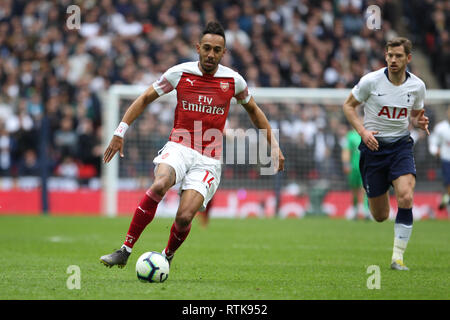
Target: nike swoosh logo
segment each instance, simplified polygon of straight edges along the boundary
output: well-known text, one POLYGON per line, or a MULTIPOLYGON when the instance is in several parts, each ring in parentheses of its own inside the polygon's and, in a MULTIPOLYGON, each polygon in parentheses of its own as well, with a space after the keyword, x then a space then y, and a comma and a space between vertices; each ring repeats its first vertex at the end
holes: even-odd
POLYGON ((388 94, 382 94, 378 93, 377 96, 383 96, 388 94))
POLYGON ((138 205, 138 209, 142 211, 144 213, 146 213, 146 211, 139 206, 138 205))

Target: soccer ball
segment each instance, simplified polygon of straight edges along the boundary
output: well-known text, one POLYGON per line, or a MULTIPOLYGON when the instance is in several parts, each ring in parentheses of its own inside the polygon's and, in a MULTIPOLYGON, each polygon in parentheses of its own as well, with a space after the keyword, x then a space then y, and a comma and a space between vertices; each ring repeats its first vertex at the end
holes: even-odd
POLYGON ((162 254, 158 252, 153 251, 144 253, 139 257, 136 263, 136 269, 137 277, 140 281, 145 282, 163 282, 168 279, 169 271, 169 262, 162 254))

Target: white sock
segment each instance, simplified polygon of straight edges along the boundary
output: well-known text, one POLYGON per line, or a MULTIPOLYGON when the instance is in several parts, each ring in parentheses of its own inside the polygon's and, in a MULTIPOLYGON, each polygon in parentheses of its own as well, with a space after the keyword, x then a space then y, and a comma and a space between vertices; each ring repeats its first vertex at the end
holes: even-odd
POLYGON ((364 203, 360 203, 362 204, 359 204, 359 207, 360 213, 361 211, 364 217, 365 218, 367 218, 371 217, 369 210, 365 207, 364 203))
POLYGON ((125 245, 121 245, 123 246, 120 248, 125 248, 128 253, 131 253, 132 252, 132 248, 129 247, 125 245))
POLYGON ((351 209, 349 209, 346 213, 346 219, 351 220, 353 220, 357 214, 357 208, 354 206, 352 206, 351 209))
POLYGON ((403 255, 405 251, 412 232, 412 225, 408 226, 403 224, 395 223, 394 226, 394 242, 392 260, 399 260, 403 261, 403 255))

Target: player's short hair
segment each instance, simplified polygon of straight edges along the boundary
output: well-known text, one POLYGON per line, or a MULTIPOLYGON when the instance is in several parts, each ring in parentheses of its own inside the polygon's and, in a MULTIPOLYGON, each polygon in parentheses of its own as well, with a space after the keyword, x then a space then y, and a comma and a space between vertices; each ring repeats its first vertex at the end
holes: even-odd
POLYGON ((387 42, 385 47, 386 51, 387 51, 389 47, 392 47, 403 46, 404 50, 406 55, 409 55, 412 51, 412 44, 410 40, 404 37, 394 37, 394 38, 390 40, 387 42))
POLYGON ((202 33, 201 37, 202 39, 204 35, 209 34, 215 34, 223 37, 224 39, 224 44, 226 41, 225 36, 225 32, 223 27, 219 22, 215 21, 210 21, 212 22, 208 22, 202 33))

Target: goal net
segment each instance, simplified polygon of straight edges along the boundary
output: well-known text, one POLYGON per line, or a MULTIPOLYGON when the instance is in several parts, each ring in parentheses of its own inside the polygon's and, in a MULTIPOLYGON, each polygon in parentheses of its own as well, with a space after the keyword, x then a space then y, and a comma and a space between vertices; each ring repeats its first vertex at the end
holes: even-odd
MULTIPOLYGON (((285 171, 275 175, 261 174, 262 162, 254 156, 260 138, 249 130, 253 126, 244 108, 233 100, 230 107, 226 126, 233 134, 232 138, 225 136, 221 183, 212 203, 211 217, 246 217, 250 216, 267 217, 301 217, 306 214, 320 214, 334 216, 348 216, 352 208, 352 198, 347 177, 343 169, 342 152, 344 140, 350 127, 342 111, 342 105, 351 89, 259 88, 252 88, 250 92, 269 120, 278 137, 280 145, 286 159, 285 171), (236 148, 234 142, 241 137, 245 148, 236 148)), ((153 159, 168 140, 173 124, 174 109, 177 103, 173 92, 152 103, 127 131, 124 148, 124 158, 115 157, 111 162, 103 166, 102 172, 103 192, 103 211, 110 216, 131 214, 145 191, 152 185, 154 168, 153 159)), ((443 189, 439 159, 431 156, 428 150, 428 138, 423 131, 412 129, 412 135, 415 140, 415 156, 417 171, 416 202, 422 207, 414 211, 420 216, 431 216, 443 189)), ((127 85, 113 85, 105 95, 103 111, 103 145, 107 146, 117 125, 128 107, 147 87, 127 85)), ((446 107, 450 101, 450 91, 428 89, 425 103, 426 115, 430 118, 432 130, 435 124, 446 117, 446 107)), ((168 193, 158 208, 157 216, 175 216, 179 196, 175 185, 168 193)))

